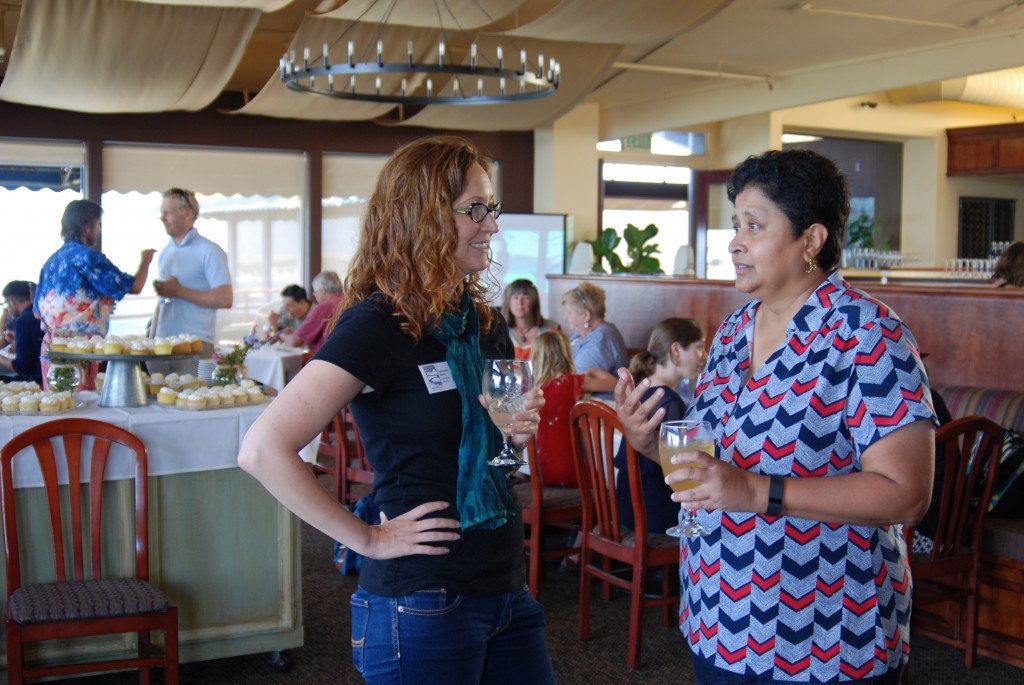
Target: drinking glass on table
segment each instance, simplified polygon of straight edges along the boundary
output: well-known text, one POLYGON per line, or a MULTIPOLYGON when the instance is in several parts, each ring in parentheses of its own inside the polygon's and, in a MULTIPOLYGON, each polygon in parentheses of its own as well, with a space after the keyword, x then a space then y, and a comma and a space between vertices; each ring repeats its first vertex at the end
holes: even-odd
MULTIPOLYGON (((715 453, 714 434, 710 424, 705 421, 673 421, 661 423, 659 438, 659 457, 663 472, 666 476, 671 472, 684 467, 695 467, 696 463, 673 463, 672 458, 676 453, 698 451, 714 457, 715 453)), ((677 537, 702 537, 712 532, 697 521, 695 509, 684 508, 684 518, 681 523, 668 529, 665 534, 677 537)), ((673 482, 670 486, 674 492, 681 492, 698 486, 700 482, 693 480, 673 482)))
POLYGON ((514 414, 524 412, 527 399, 526 395, 533 389, 532 365, 529 361, 510 359, 486 360, 482 382, 482 389, 487 405, 488 412, 492 420, 502 433, 503 439, 503 447, 500 453, 487 463, 494 466, 516 466, 526 464, 511 447, 512 430, 515 424, 514 414))

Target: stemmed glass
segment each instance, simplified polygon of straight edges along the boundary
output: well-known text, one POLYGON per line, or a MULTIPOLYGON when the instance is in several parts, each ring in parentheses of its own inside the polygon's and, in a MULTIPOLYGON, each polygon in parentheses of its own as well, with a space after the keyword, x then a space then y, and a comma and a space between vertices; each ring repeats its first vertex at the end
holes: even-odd
POLYGON ((493 466, 516 466, 526 464, 511 447, 512 430, 515 423, 514 415, 524 411, 527 400, 526 396, 533 388, 532 366, 529 361, 509 359, 495 359, 485 361, 482 383, 482 389, 491 419, 501 432, 503 437, 503 447, 500 453, 487 462, 493 466))
MULTIPOLYGON (((661 423, 659 438, 659 457, 663 472, 666 476, 672 471, 685 467, 696 467, 696 463, 686 463, 678 464, 672 463, 672 456, 680 452, 691 451, 703 452, 714 458, 715 452, 714 434, 710 424, 705 421, 672 421, 661 423)), ((704 536, 712 532, 697 521, 695 509, 684 508, 684 519, 679 525, 669 528, 665 533, 672 536, 692 538, 704 536)), ((681 492, 698 486, 700 482, 693 480, 685 480, 670 484, 674 492, 681 492)))

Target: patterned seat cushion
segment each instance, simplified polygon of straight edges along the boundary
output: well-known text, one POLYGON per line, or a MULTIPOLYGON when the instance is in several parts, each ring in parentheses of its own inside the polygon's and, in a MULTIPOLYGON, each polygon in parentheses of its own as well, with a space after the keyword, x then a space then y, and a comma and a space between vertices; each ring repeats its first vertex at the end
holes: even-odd
MULTIPOLYGON (((542 493, 544 506, 548 508, 576 506, 581 505, 581 496, 578 488, 544 487, 542 493)), ((532 492, 529 482, 513 486, 517 500, 523 508, 532 508, 532 492)))
POLYGON ((1010 429, 1020 433, 1024 432, 1024 393, 1002 390, 961 386, 950 386, 937 389, 948 407, 953 418, 974 415, 984 416, 1006 429, 1010 429))
POLYGON ((170 605, 168 598, 148 582, 132 578, 113 578, 107 579, 29 585, 19 588, 11 595, 8 605, 8 617, 17 622, 23 624, 63 620, 87 619, 138 614, 166 610, 170 605))

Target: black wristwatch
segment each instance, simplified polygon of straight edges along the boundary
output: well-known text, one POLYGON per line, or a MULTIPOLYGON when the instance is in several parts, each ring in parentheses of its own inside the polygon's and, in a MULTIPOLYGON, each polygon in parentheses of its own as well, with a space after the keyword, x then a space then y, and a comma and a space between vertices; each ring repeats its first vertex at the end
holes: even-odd
POLYGON ((784 490, 784 477, 777 476, 770 476, 770 481, 768 499, 768 505, 765 513, 769 516, 781 516, 784 490))

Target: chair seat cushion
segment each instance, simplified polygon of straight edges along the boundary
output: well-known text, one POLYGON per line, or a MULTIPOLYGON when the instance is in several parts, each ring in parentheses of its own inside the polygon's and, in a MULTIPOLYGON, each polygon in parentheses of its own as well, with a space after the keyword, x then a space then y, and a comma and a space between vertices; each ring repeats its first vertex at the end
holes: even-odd
MULTIPOLYGON (((647 537, 647 545, 649 549, 657 548, 678 547, 680 546, 679 538, 663 534, 649 534, 647 537)), ((636 543, 636 536, 635 531, 627 531, 623 529, 621 536, 621 543, 630 547, 634 547, 636 543)))
MULTIPOLYGON (((575 506, 580 506, 582 501, 579 489, 568 487, 544 487, 542 491, 543 503, 544 508, 555 508, 575 506)), ((529 482, 515 485, 513 489, 520 505, 525 508, 532 508, 532 491, 529 482)))
POLYGON ((132 578, 111 578, 104 579, 28 585, 17 589, 10 597, 7 611, 9 618, 21 624, 66 620, 88 619, 140 614, 165 610, 171 605, 168 598, 148 582, 132 578))

